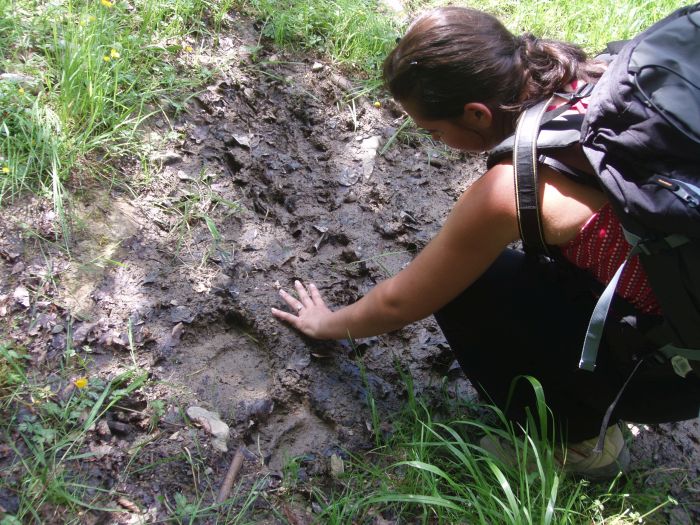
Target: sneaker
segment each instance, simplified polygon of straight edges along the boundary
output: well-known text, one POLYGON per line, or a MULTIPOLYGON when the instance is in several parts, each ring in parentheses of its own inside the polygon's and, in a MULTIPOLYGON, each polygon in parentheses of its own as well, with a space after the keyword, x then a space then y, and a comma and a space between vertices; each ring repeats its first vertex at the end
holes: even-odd
MULTIPOLYGON (((559 465, 563 465, 564 471, 594 481, 601 481, 614 478, 621 472, 626 473, 630 462, 629 451, 619 426, 614 424, 606 432, 603 450, 600 454, 593 451, 597 443, 597 437, 577 443, 571 444, 561 453, 555 451, 555 457, 559 465)), ((512 446, 505 441, 492 435, 486 435, 480 441, 481 447, 507 465, 514 467, 516 463, 516 457, 512 446)), ((528 466, 527 471, 533 471, 537 468, 534 462, 528 466)))
POLYGON ((621 472, 626 473, 630 463, 630 454, 619 425, 613 425, 606 430, 603 449, 600 453, 593 452, 599 437, 592 438, 578 443, 570 444, 564 452, 564 456, 556 458, 563 463, 565 471, 593 480, 604 480, 613 478, 621 472))

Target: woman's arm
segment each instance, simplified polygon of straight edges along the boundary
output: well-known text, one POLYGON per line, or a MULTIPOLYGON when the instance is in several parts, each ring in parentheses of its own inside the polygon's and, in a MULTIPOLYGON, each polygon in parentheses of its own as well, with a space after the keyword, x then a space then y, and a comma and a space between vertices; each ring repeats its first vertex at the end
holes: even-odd
POLYGON ((466 190, 457 202, 439 233, 406 268, 393 277, 381 282, 357 302, 333 312, 326 307, 317 289, 310 284, 308 290, 300 283, 295 284, 299 300, 281 290, 281 295, 297 315, 272 308, 274 316, 289 323, 307 335, 321 339, 361 338, 391 331, 428 316, 446 304, 478 278, 490 265, 507 245, 519 236, 515 209, 512 167, 500 164, 492 169, 466 190))

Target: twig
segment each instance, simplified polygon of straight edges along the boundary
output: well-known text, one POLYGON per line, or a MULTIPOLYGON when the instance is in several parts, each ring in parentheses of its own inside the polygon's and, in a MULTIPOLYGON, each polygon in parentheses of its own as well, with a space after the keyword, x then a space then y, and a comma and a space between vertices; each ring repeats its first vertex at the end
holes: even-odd
POLYGON ((218 503, 223 503, 229 496, 234 482, 241 468, 243 461, 243 456, 242 447, 239 447, 236 452, 233 458, 223 483, 218 494, 216 501, 218 503))

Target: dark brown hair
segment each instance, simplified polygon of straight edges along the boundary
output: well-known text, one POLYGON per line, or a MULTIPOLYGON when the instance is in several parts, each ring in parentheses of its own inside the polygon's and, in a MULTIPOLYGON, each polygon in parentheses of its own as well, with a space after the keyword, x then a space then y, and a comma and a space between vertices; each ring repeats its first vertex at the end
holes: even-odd
POLYGON ((443 7, 428 12, 418 17, 411 25, 406 34, 384 61, 383 74, 386 85, 397 100, 409 100, 416 105, 422 117, 432 119, 452 118, 462 115, 464 105, 470 102, 488 103, 493 108, 516 113, 562 89, 573 80, 595 81, 603 71, 599 64, 587 61, 585 52, 578 46, 554 40, 540 39, 529 33, 518 37, 510 33, 498 19, 486 13, 462 7, 443 7))

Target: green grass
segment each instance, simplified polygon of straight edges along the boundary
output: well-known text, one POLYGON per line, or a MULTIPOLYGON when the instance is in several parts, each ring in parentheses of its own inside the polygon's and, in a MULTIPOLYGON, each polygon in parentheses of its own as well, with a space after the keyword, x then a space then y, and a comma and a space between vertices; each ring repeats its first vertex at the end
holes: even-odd
POLYGON ((30 0, 0 0, 0 69, 13 75, 0 81, 0 106, 3 116, 0 127, 0 205, 28 191, 52 195, 58 212, 62 211, 66 197, 63 187, 69 179, 72 187, 110 173, 110 159, 139 153, 141 128, 145 119, 155 112, 181 107, 181 100, 213 73, 190 60, 201 37, 219 27, 232 2, 228 0, 178 0, 167 2, 152 0, 117 1, 81 0, 66 2, 38 2, 30 0))
MULTIPOLYGON (((579 0, 405 0, 403 17, 384 7, 376 0, 239 0, 242 4, 263 22, 262 33, 277 45, 300 51, 310 51, 323 54, 340 66, 350 69, 360 81, 347 97, 350 111, 354 115, 354 100, 362 95, 378 96, 382 86, 381 67, 384 58, 394 46, 397 38, 405 32, 407 23, 420 11, 443 5, 460 5, 483 10, 498 16, 515 35, 528 31, 540 37, 576 42, 592 55, 602 52, 608 42, 630 38, 670 12, 688 3, 681 0, 622 0, 615 2, 604 0, 583 1, 579 0)), ((407 119, 383 149, 383 154, 397 138, 407 142, 416 131, 411 119, 407 119)))
POLYGON ((60 393, 30 373, 30 358, 21 350, 2 343, 0 347, 0 434, 15 460, 0 482, 0 487, 5 494, 13 494, 17 499, 18 510, 11 516, 3 516, 3 524, 15 523, 74 522, 79 514, 87 510, 118 510, 105 505, 107 491, 89 480, 85 461, 96 454, 84 450, 88 435, 94 424, 123 399, 144 385, 147 375, 143 370, 130 369, 107 382, 97 377, 85 378, 75 377, 75 372, 83 370, 68 365, 73 358, 66 356, 60 373, 66 381, 60 393))
POLYGON ((263 35, 272 38, 276 44, 302 50, 315 50, 325 54, 336 62, 353 68, 357 71, 374 71, 394 43, 399 31, 399 23, 379 10, 375 0, 313 0, 305 1, 283 0, 246 0, 241 3, 253 10, 264 22, 263 35))
MULTIPOLYGON (((603 50, 608 42, 630 38, 674 10, 691 2, 678 0, 592 0, 588 1, 574 0, 561 1, 553 0, 476 0, 467 2, 463 1, 450 2, 457 5, 464 5, 489 12, 499 17, 511 31, 517 34, 527 31, 541 37, 553 38, 577 43, 590 53, 594 54, 603 50)), ((447 4, 445 1, 429 2, 434 5, 447 4)))
MULTIPOLYGON (((372 523, 379 517, 397 523, 551 524, 598 523, 632 524, 647 519, 652 523, 657 511, 673 501, 663 495, 624 485, 620 477, 607 484, 593 485, 567 476, 555 460, 555 442, 542 437, 549 422, 543 391, 536 381, 528 378, 538 398, 537 413, 532 415, 524 433, 507 421, 502 412, 494 407, 481 407, 491 413, 489 424, 478 418, 451 417, 438 422, 430 409, 414 397, 410 377, 402 374, 407 387, 408 399, 403 414, 389 419, 394 422, 394 433, 370 454, 355 456, 346 463, 346 473, 331 495, 312 489, 321 508, 320 522, 332 524, 372 523), (492 455, 479 445, 479 437, 486 435, 496 437, 513 449, 513 461, 506 461, 492 455)), ((475 407, 461 407, 462 412, 472 412, 475 407)))
MULTIPOLYGON (((148 440, 132 443, 128 461, 116 474, 116 487, 129 486, 130 481, 140 486, 156 472, 165 480, 169 471, 187 490, 158 494, 159 519, 166 523, 255 523, 255 500, 266 500, 269 514, 281 519, 287 500, 310 497, 316 507, 318 524, 375 523, 379 516, 397 523, 472 523, 535 524, 612 523, 619 525, 654 521, 658 510, 673 502, 662 493, 644 487, 640 480, 625 485, 620 479, 596 486, 567 476, 556 463, 554 442, 542 437, 551 421, 539 383, 529 378, 539 403, 524 432, 510 424, 499 409, 466 404, 445 396, 441 417, 415 396, 411 376, 399 370, 408 397, 401 413, 387 417, 379 413, 366 379, 368 416, 371 420, 376 447, 373 451, 345 459, 345 471, 329 490, 327 478, 299 480, 301 458, 290 458, 284 470, 283 490, 269 492, 264 476, 257 479, 248 487, 238 484, 226 503, 214 503, 221 479, 211 473, 208 457, 197 440, 170 456, 148 455, 150 441, 168 442, 170 433, 156 432, 166 405, 156 400, 147 406, 150 424, 148 440), (514 450, 512 462, 494 456, 479 446, 480 436, 495 435, 514 450)), ((102 486, 88 475, 95 453, 88 448, 94 440, 93 426, 124 400, 150 386, 145 371, 133 367, 108 381, 88 373, 90 362, 68 347, 54 376, 53 386, 47 385, 41 375, 31 375, 31 361, 24 350, 0 344, 0 436, 14 460, 0 480, 0 490, 17 498, 18 510, 12 515, 0 516, 2 525, 21 523, 80 523, 85 512, 103 516, 125 510, 113 503, 122 495, 141 504, 141 499, 102 486), (62 378, 61 388, 56 388, 55 376, 62 378), (85 373, 85 381, 76 380, 85 373)))
POLYGON ((326 54, 337 63, 359 69, 373 79, 379 74, 382 60, 395 44, 395 39, 405 31, 407 22, 420 11, 443 5, 462 5, 486 11, 499 17, 509 29, 517 34, 528 31, 542 37, 561 39, 577 43, 592 54, 598 52, 610 41, 629 38, 677 8, 688 3, 678 0, 641 1, 633 0, 610 1, 552 0, 415 0, 403 2, 408 20, 401 20, 375 0, 241 0, 241 4, 252 10, 264 24, 263 34, 273 39, 276 44, 300 50, 312 49, 326 54))

